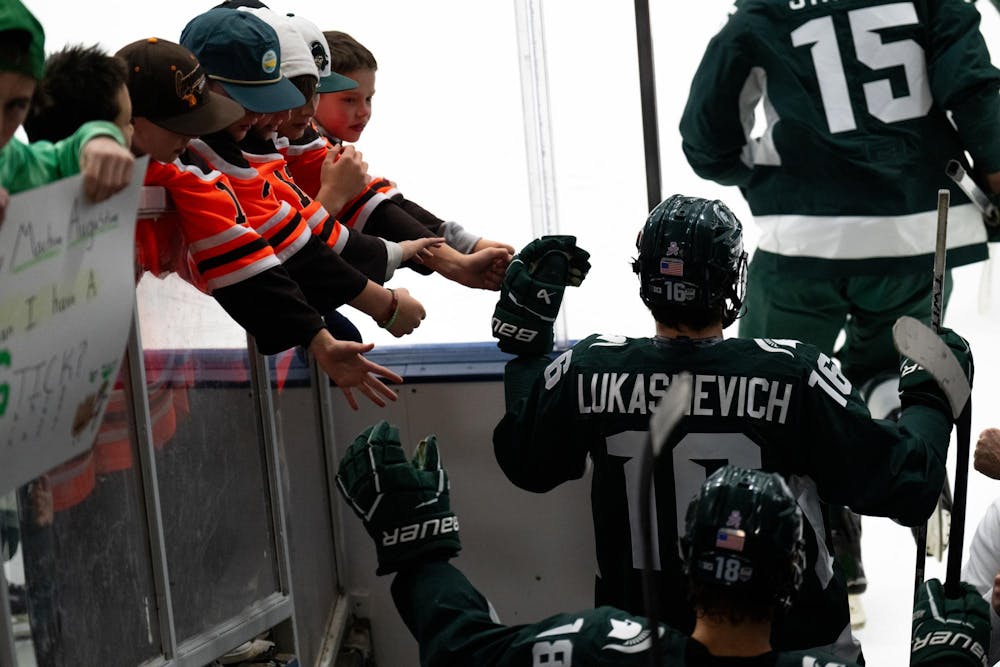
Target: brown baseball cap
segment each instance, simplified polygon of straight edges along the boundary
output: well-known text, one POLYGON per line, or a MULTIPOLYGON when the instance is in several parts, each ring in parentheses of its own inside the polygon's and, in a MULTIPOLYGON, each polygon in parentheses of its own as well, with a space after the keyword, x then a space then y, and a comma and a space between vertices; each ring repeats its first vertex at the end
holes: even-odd
POLYGON ((200 136, 219 131, 242 118, 245 114, 242 106, 232 100, 208 90, 206 86, 206 76, 197 59, 188 49, 176 43, 153 37, 134 42, 120 49, 116 55, 124 60, 128 69, 127 85, 131 99, 134 117, 142 117, 170 131, 189 136, 200 136))

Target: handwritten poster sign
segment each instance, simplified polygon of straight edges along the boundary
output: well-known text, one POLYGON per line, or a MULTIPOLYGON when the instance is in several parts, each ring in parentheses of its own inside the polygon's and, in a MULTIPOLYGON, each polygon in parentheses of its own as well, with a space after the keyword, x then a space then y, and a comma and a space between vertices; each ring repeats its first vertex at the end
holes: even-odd
MULTIPOLYGON (((135 215, 143 179, 134 177, 131 186, 104 202, 95 205, 84 196, 79 176, 13 196, 0 229, 0 493, 12 489, 91 447, 100 424, 124 354, 133 310, 135 215)), ((144 174, 144 163, 136 165, 135 174, 144 174)))

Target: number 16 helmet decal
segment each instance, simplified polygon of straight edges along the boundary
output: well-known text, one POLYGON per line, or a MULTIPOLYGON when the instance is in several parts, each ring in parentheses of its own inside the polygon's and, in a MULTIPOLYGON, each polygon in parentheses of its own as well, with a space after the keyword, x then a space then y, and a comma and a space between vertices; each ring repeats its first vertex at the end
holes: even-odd
POLYGON ((639 275, 641 298, 657 318, 657 307, 673 307, 704 312, 717 311, 725 327, 736 319, 742 305, 745 278, 746 254, 743 248, 741 223, 722 201, 679 195, 673 195, 656 206, 649 215, 637 240, 638 257, 633 263, 633 271, 639 275))

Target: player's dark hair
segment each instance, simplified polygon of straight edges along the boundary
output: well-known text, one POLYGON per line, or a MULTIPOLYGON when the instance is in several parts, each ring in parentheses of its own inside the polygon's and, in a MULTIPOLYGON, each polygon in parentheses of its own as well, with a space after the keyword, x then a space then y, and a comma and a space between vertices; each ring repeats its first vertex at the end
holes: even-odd
POLYGON ((340 31, 324 31, 324 35, 327 41, 331 56, 331 68, 333 72, 341 74, 361 70, 377 71, 377 62, 372 52, 350 35, 340 31))
POLYGON ((317 78, 315 76, 307 75, 299 75, 288 78, 291 82, 302 94, 305 98, 307 102, 315 95, 318 84, 317 78))
POLYGON ((695 330, 704 329, 717 324, 723 323, 725 304, 717 304, 709 308, 687 306, 683 307, 661 304, 648 305, 650 311, 655 320, 662 324, 676 329, 683 327, 695 330))
POLYGON ((120 59, 109 55, 97 46, 72 45, 52 54, 47 59, 44 79, 37 86, 30 111, 23 125, 30 141, 46 140, 55 142, 70 136, 84 123, 97 120, 113 122, 119 114, 118 93, 127 80, 126 64, 120 59))
MULTIPOLYGON (((689 576, 687 583, 688 587, 688 595, 697 616, 737 625, 749 621, 753 622, 772 621, 786 610, 786 605, 776 598, 773 591, 761 589, 734 589, 708 583, 689 576)), ((785 565, 774 564, 776 569, 792 571, 795 565, 790 558, 785 565)))

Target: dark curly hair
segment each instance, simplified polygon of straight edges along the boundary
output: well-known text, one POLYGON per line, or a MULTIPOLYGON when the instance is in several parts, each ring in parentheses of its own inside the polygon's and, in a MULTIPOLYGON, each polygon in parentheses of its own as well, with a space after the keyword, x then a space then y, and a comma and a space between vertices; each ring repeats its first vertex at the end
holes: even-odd
POLYGON ((126 85, 127 75, 126 65, 121 59, 107 54, 98 46, 72 45, 50 55, 46 61, 44 78, 37 86, 30 111, 22 126, 31 141, 46 140, 55 142, 70 136, 85 122, 99 120, 113 122, 119 114, 118 95, 122 86, 126 85))

